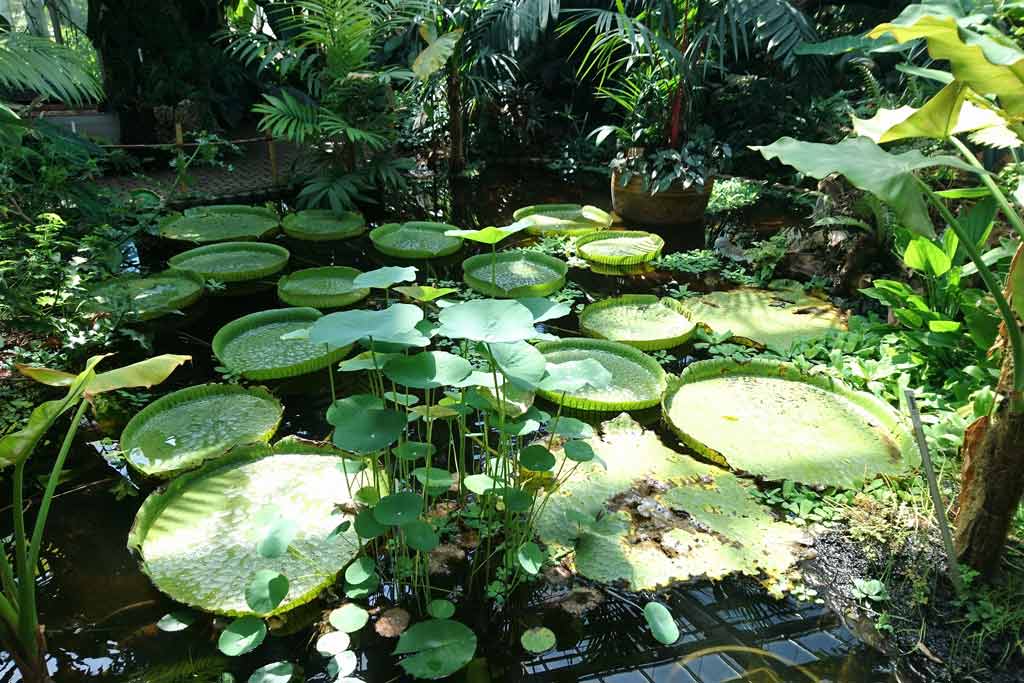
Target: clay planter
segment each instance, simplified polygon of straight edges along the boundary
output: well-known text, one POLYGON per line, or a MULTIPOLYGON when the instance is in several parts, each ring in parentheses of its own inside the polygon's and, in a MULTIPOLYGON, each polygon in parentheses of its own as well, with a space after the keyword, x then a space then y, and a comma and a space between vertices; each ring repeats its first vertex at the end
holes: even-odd
POLYGON ((714 182, 714 178, 709 178, 701 189, 694 186, 684 189, 673 186, 668 189, 652 195, 643 188, 643 180, 638 176, 633 176, 624 187, 619 181, 619 172, 613 171, 611 179, 611 197, 614 211, 627 223, 645 227, 664 227, 686 225, 701 225, 704 220, 704 213, 709 201, 714 182))

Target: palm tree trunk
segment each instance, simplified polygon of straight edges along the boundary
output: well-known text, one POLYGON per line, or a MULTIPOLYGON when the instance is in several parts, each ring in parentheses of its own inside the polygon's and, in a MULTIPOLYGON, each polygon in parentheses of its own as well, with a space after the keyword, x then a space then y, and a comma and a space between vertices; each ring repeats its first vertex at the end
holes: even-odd
POLYGON ((448 109, 450 146, 449 157, 449 172, 454 173, 460 173, 466 167, 463 110, 463 104, 461 88, 461 80, 457 65, 451 60, 448 67, 447 82, 447 105, 448 109))

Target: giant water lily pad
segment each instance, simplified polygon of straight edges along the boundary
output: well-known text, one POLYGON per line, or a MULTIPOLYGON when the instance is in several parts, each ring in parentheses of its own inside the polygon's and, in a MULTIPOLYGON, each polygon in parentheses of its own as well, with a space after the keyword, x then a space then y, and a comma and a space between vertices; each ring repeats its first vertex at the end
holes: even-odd
POLYGON ((338 214, 330 210, 320 209, 310 209, 286 215, 281 223, 284 231, 290 238, 306 241, 323 241, 342 240, 357 236, 365 232, 366 224, 361 214, 354 212, 345 212, 338 214))
POLYGON ((183 214, 173 214, 162 221, 159 230, 161 236, 170 239, 202 243, 242 240, 256 240, 269 235, 276 231, 279 225, 279 218, 275 212, 267 208, 239 205, 221 205, 217 206, 198 207, 186 210, 183 214))
POLYGON ((128 465, 146 476, 166 478, 220 456, 236 445, 269 441, 276 430, 283 412, 280 402, 262 388, 246 388, 235 385, 206 384, 179 390, 157 400, 132 417, 122 432, 120 444, 128 465))
POLYGON ((669 349, 686 342, 694 333, 696 326, 679 303, 671 298, 659 298, 653 295, 626 295, 588 304, 579 315, 579 330, 588 336, 622 342, 643 350, 669 349))
POLYGON ((766 290, 750 288, 738 288, 732 290, 715 292, 680 302, 692 319, 705 325, 715 333, 731 332, 736 342, 761 348, 768 347, 782 351, 788 350, 794 343, 820 336, 832 330, 846 329, 842 313, 827 301, 798 290, 766 290))
POLYGON ((460 237, 445 234, 445 232, 459 230, 456 226, 442 223, 415 221, 400 224, 394 223, 381 225, 370 232, 370 238, 376 248, 383 253, 400 258, 418 259, 440 257, 455 253, 462 247, 463 241, 460 237))
POLYGON ((665 243, 660 236, 643 231, 597 231, 580 237, 576 244, 579 255, 589 262, 620 267, 633 266, 654 260, 660 255, 665 243))
POLYGON ((287 334, 307 329, 323 315, 312 308, 288 308, 263 311, 244 316, 225 325, 215 335, 212 344, 214 354, 227 368, 249 379, 257 380, 278 379, 306 374, 326 367, 346 356, 352 345, 332 347, 302 338, 281 338, 287 334))
POLYGON ((613 220, 610 214, 594 206, 573 204, 544 204, 523 207, 515 211, 513 215, 516 222, 523 221, 527 223, 526 232, 536 235, 577 235, 607 229, 613 220))
POLYGON ((545 389, 543 384, 538 392, 543 398, 570 408, 589 411, 638 410, 652 407, 659 404, 666 388, 666 375, 657 361, 637 349, 622 343, 605 340, 574 338, 541 343, 536 346, 544 355, 549 366, 584 361, 596 362, 611 374, 610 382, 600 387, 585 386, 574 391, 560 392, 545 389))
POLYGON ((260 279, 274 274, 282 270, 288 263, 289 253, 286 249, 277 245, 255 242, 226 242, 198 247, 169 258, 168 263, 172 268, 196 272, 205 278, 226 282, 239 282, 260 279))
POLYGON ((755 485, 725 470, 696 461, 665 446, 653 431, 645 431, 626 414, 602 424, 603 435, 586 440, 597 456, 588 463, 565 463, 574 469, 537 518, 538 536, 556 550, 572 551, 576 571, 593 580, 608 584, 624 581, 631 590, 649 590, 702 575, 715 580, 736 573, 763 577, 769 590, 777 595, 788 587, 803 535, 797 527, 776 520, 770 510, 757 501, 755 485))
POLYGON ((100 283, 92 289, 83 307, 87 310, 123 314, 132 319, 148 320, 162 316, 190 306, 202 296, 204 288, 204 280, 201 275, 187 271, 170 270, 144 277, 120 276, 100 283))
POLYGON ((268 571, 284 575, 290 585, 280 605, 261 615, 282 613, 314 599, 358 552, 360 543, 352 527, 341 532, 338 526, 351 517, 339 509, 352 503, 352 493, 365 484, 364 474, 346 476, 342 468, 343 458, 335 451, 290 438, 273 447, 254 445, 240 448, 199 470, 182 475, 147 498, 136 515, 127 546, 139 554, 143 570, 160 590, 177 601, 213 613, 238 616, 255 614, 246 601, 246 592, 257 572, 268 571), (288 549, 279 553, 268 552, 267 538, 275 537, 274 529, 289 529, 283 544, 288 549))
POLYGON ((280 279, 277 286, 278 296, 281 301, 293 306, 304 306, 318 308, 338 308, 351 305, 367 297, 370 292, 369 288, 356 287, 353 281, 362 272, 354 268, 343 266, 327 266, 296 271, 280 279))
POLYGON ((813 485, 855 487, 877 475, 895 476, 906 473, 919 459, 910 434, 898 414, 887 404, 869 394, 853 391, 837 380, 821 374, 810 375, 787 363, 759 359, 742 363, 727 360, 711 360, 691 364, 671 386, 665 398, 665 415, 670 425, 689 446, 708 457, 739 470, 772 480, 790 480, 813 485))
POLYGON ((564 287, 568 266, 564 261, 538 252, 527 252, 523 251, 476 255, 463 261, 464 282, 472 288, 488 296, 507 298, 534 297, 544 297, 564 287))

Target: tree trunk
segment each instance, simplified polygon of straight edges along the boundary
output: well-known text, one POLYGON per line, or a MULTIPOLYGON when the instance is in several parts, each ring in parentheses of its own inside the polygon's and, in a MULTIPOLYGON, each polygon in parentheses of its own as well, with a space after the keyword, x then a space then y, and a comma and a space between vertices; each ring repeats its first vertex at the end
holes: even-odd
MULTIPOLYGON (((1024 414, 1011 412, 1009 402, 1005 399, 994 419, 982 418, 970 427, 965 438, 962 480, 955 534, 955 544, 959 560, 987 577, 991 577, 997 572, 1008 533, 1024 491, 1024 414)), ((1009 349, 1003 352, 1009 357, 1009 349)))
POLYGON ((447 102, 449 121, 450 151, 449 156, 449 171, 454 174, 462 172, 466 167, 463 112, 463 105, 461 89, 461 81, 457 65, 449 62, 447 78, 447 102))

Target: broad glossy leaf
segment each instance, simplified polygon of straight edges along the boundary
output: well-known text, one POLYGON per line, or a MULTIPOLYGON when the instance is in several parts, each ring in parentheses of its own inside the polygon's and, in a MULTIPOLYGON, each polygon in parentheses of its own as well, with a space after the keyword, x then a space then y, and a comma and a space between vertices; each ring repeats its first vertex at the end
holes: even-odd
POLYGON ((372 394, 356 394, 334 401, 329 407, 326 414, 327 421, 332 425, 349 420, 371 409, 381 409, 385 407, 383 400, 372 394))
POLYGON ((289 587, 288 579, 280 573, 272 570, 263 569, 256 572, 245 593, 246 604, 255 612, 263 614, 273 611, 284 599, 288 593, 289 587))
POLYGON ((422 484, 429 489, 435 489, 440 488, 447 489, 454 483, 454 479, 451 473, 444 469, 437 467, 421 467, 413 470, 411 474, 422 484))
POLYGON ((294 538, 298 529, 296 522, 283 518, 277 518, 267 525, 264 536, 257 545, 257 551, 261 557, 274 558, 283 555, 294 538))
POLYGON ((250 676, 247 683, 289 683, 295 672, 295 668, 293 664, 285 661, 276 661, 261 667, 254 671, 250 676))
POLYGON ((361 538, 370 539, 380 536, 387 532, 387 528, 376 520, 373 509, 363 509, 357 513, 354 522, 354 528, 356 532, 361 538))
POLYGON ((443 309, 439 316, 440 325, 437 334, 453 339, 467 339, 473 341, 492 343, 513 342, 525 340, 538 336, 534 326, 534 318, 530 309, 515 300, 482 299, 465 302, 443 309))
POLYGON ((432 619, 414 625, 402 634, 393 654, 399 655, 404 654, 409 655, 399 662, 407 673, 417 678, 435 680, 451 675, 469 663, 476 651, 477 639, 473 631, 461 623, 447 619, 432 619))
POLYGON ((858 135, 868 137, 878 143, 883 143, 908 138, 920 137, 944 140, 955 134, 993 127, 1006 127, 1006 121, 996 112, 965 99, 968 93, 961 83, 953 81, 920 108, 905 106, 895 109, 881 109, 870 119, 853 118, 854 128, 858 135))
POLYGON ((903 224, 915 232, 931 237, 935 235, 922 192, 914 176, 915 171, 936 166, 949 166, 972 173, 977 172, 971 166, 951 156, 926 156, 915 150, 899 154, 891 154, 883 150, 875 142, 863 137, 848 139, 834 145, 803 142, 784 137, 769 146, 751 147, 760 151, 766 159, 777 159, 815 178, 822 179, 834 173, 840 173, 857 188, 871 193, 892 207, 903 224))
POLYGON ((419 389, 432 389, 444 386, 453 386, 468 376, 472 370, 470 363, 463 358, 443 351, 429 351, 392 359, 384 368, 384 374, 393 381, 404 386, 419 389))
POLYGON ((331 625, 340 631, 347 633, 353 633, 363 628, 368 621, 369 615, 365 609, 353 603, 348 603, 330 612, 328 619, 331 625))
POLYGON ((220 635, 218 641, 218 649, 227 656, 238 656, 253 650, 261 644, 265 638, 267 633, 266 626, 261 618, 253 616, 248 616, 234 619, 220 635))
POLYGON ((1018 317, 1024 321, 1024 255, 1024 247, 1019 246, 1012 260, 1008 277, 1007 287, 1009 295, 1010 301, 1018 317))
POLYGON ((830 56, 848 53, 854 51, 873 51, 878 49, 895 45, 896 41, 892 38, 878 39, 869 38, 864 36, 850 35, 814 43, 801 42, 794 48, 793 53, 797 55, 815 55, 830 56))
POLYGON ((423 500, 421 496, 411 492, 399 492, 384 497, 373 510, 374 518, 381 524, 387 526, 399 526, 410 522, 417 518, 423 508, 423 500))
POLYGON ((461 37, 464 29, 460 28, 440 35, 418 54, 411 67, 414 74, 421 80, 426 80, 437 71, 444 67, 448 60, 452 56, 461 37))
POLYGON ((348 650, 336 654, 327 662, 326 671, 333 683, 344 683, 345 680, 352 680, 346 678, 355 671, 358 666, 358 658, 355 652, 348 650))
POLYGON ((430 524, 424 521, 418 519, 402 526, 402 533, 404 534, 407 544, 413 549, 422 552, 429 552, 438 546, 440 541, 430 524))
POLYGON ((432 456, 437 450, 433 444, 422 442, 406 441, 393 449, 394 454, 401 460, 414 461, 432 456))
POLYGON ((548 449, 543 446, 538 444, 534 444, 523 449, 520 453, 520 465, 525 469, 536 472, 546 472, 551 470, 554 466, 556 461, 554 456, 548 449))
POLYGON ((465 477, 464 482, 466 488, 472 492, 481 495, 497 486, 495 480, 486 474, 473 474, 465 477))
POLYGON ((908 243, 903 255, 903 261, 909 267, 933 277, 940 277, 949 270, 952 264, 949 256, 929 239, 919 236, 908 243))
POLYGON ((361 371, 368 371, 381 370, 390 359, 403 355, 399 353, 386 353, 365 351, 349 359, 342 362, 338 365, 339 370, 346 372, 361 371))
POLYGON ((541 297, 531 297, 516 299, 519 303, 525 306, 530 310, 534 317, 534 322, 539 323, 545 321, 564 317, 572 312, 571 306, 567 303, 555 301, 541 297))
POLYGON ((385 400, 406 408, 411 407, 419 403, 420 401, 419 397, 412 394, 389 391, 383 392, 383 397, 385 400))
POLYGON ((680 631, 671 613, 663 604, 656 602, 650 602, 645 605, 643 613, 654 638, 664 645, 672 645, 679 639, 680 631))
POLYGON ((324 344, 332 348, 340 348, 364 339, 371 339, 375 342, 386 343, 390 342, 418 346, 426 346, 430 341, 416 330, 416 325, 423 320, 423 312, 419 307, 412 304, 395 304, 384 310, 351 310, 332 313, 319 318, 309 329, 308 336, 310 342, 324 344))
POLYGON ((517 560, 521 568, 529 575, 537 575, 543 566, 545 559, 545 555, 535 543, 528 542, 521 545, 517 552, 517 560))
POLYGON ((363 599, 379 589, 381 581, 378 574, 374 573, 361 583, 357 584, 346 582, 344 585, 345 596, 349 599, 354 600, 363 599))
POLYGON ((587 441, 581 440, 569 440, 564 445, 564 451, 566 458, 575 462, 588 462, 594 459, 596 455, 592 447, 587 441))
POLYGON ((367 288, 386 289, 398 283, 415 281, 417 268, 412 266, 406 267, 388 266, 362 273, 353 279, 353 285, 357 288, 367 288))
POLYGON ((556 434, 571 439, 584 439, 591 438, 594 434, 594 430, 591 425, 578 419, 564 416, 559 416, 557 420, 552 422, 550 426, 551 430, 556 434))

